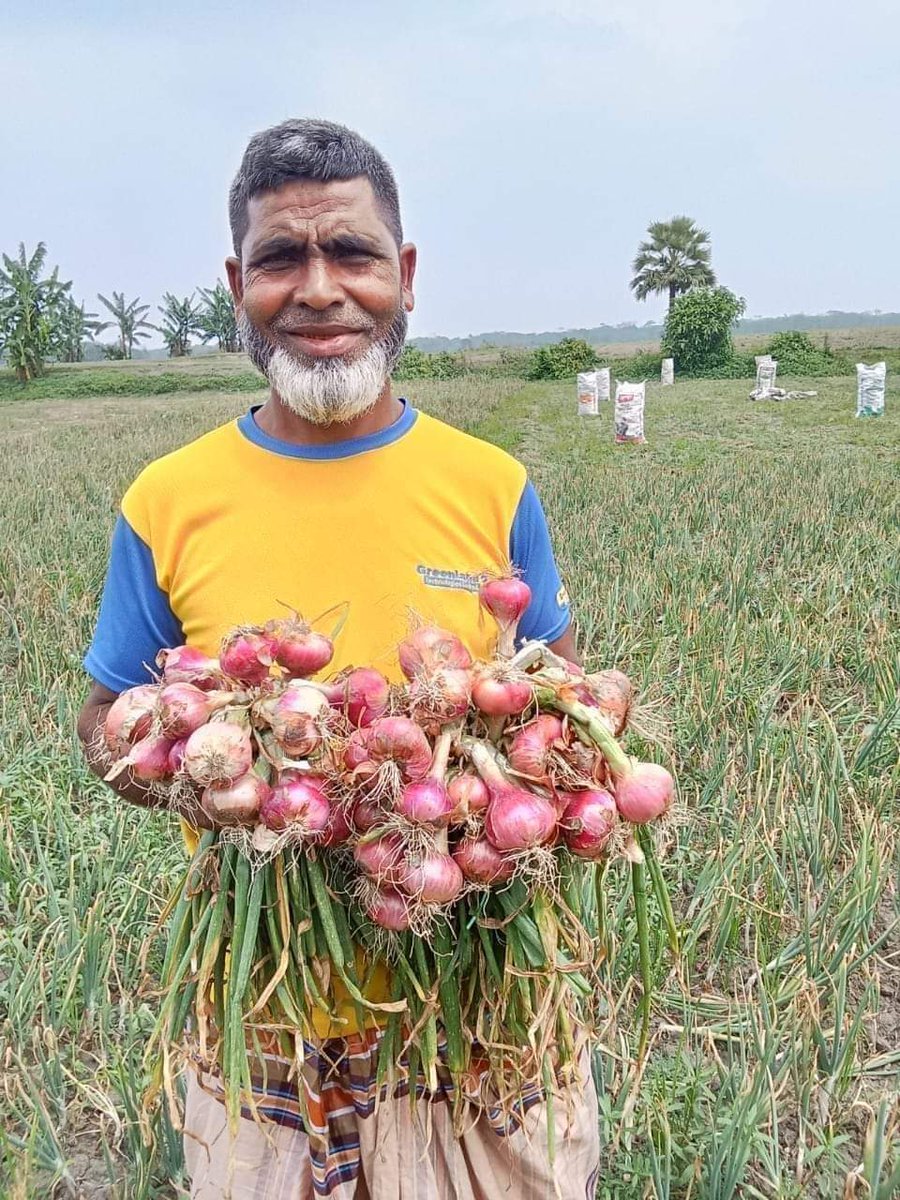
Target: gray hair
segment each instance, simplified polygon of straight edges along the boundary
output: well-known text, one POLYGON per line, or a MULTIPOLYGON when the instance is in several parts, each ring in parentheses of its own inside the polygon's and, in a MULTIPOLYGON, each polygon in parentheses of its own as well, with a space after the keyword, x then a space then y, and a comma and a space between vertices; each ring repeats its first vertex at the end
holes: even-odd
POLYGON ((248 202, 254 196, 278 188, 288 182, 302 180, 328 182, 365 176, 369 180, 385 221, 399 246, 403 239, 397 186, 392 170, 380 153, 357 133, 339 124, 320 120, 296 119, 287 121, 256 134, 251 138, 230 189, 229 216, 235 255, 240 256, 242 243, 248 228, 248 202))

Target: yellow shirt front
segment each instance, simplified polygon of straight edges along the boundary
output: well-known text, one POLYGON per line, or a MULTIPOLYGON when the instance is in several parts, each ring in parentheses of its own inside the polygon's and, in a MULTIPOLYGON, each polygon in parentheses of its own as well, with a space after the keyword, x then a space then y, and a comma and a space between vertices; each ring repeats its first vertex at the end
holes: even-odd
MULTIPOLYGON (((522 625, 522 635, 553 640, 567 628, 569 616, 539 504, 522 466, 503 451, 404 405, 403 413, 391 426, 373 435, 321 447, 298 446, 268 437, 257 425, 253 410, 147 466, 125 495, 113 540, 110 565, 95 636, 84 663, 91 676, 116 692, 145 681, 159 649, 185 642, 214 657, 224 633, 236 626, 261 623, 294 609, 307 619, 346 604, 348 616, 335 641, 335 655, 328 673, 353 665, 372 665, 394 681, 401 677, 395 651, 415 616, 454 631, 477 658, 490 655, 496 629, 480 608, 477 592, 483 576, 517 566, 532 587, 533 599, 522 625)), ((334 1037, 355 1029, 352 1007, 346 1004, 340 1028, 320 1020, 316 1032, 334 1037)), ((387 999, 387 980, 381 971, 373 980, 370 999, 387 999)))

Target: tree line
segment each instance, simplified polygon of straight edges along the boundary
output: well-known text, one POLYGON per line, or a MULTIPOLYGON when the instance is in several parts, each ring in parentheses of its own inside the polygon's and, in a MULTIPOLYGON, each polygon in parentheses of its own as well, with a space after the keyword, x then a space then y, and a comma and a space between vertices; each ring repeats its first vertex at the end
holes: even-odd
MULTIPOLYGON (((182 298, 165 292, 158 324, 148 319, 151 306, 117 292, 96 295, 110 319, 102 319, 72 297, 72 283, 60 281, 58 266, 46 274, 47 246, 41 241, 30 256, 22 243, 15 259, 3 253, 0 274, 0 353, 22 382, 41 374, 47 361, 81 362, 85 346, 110 328, 116 331, 115 341, 99 344, 106 359, 131 359, 136 344, 159 332, 172 358, 190 354, 192 337, 206 343, 215 339, 221 352, 239 352, 241 345, 230 291, 221 281, 182 298)), ((743 310, 743 301, 718 286, 711 266, 710 235, 687 216, 677 216, 666 222, 652 222, 632 264, 631 290, 640 301, 652 294, 668 294, 669 308, 663 339, 683 367, 701 367, 702 361, 687 364, 686 359, 725 361, 730 354, 730 329, 743 310), (689 328, 683 329, 681 341, 672 337, 674 325, 690 315, 689 328), (687 292, 694 297, 692 304, 677 305, 687 292)), ((425 355, 409 346, 400 365, 408 377, 450 377, 460 369, 454 355, 425 355)), ((536 355, 536 368, 553 374, 585 355, 575 339, 565 339, 561 347, 547 347, 536 355)))
POLYGON ((0 271, 0 353, 20 381, 26 382, 41 374, 50 360, 69 363, 82 361, 86 343, 97 343, 106 359, 131 359, 136 346, 155 332, 161 335, 171 358, 190 354, 192 337, 205 343, 215 340, 220 351, 234 353, 242 348, 230 291, 220 279, 213 288, 200 288, 182 299, 166 291, 159 309, 159 323, 148 320, 151 305, 141 303, 139 297, 127 300, 124 292, 112 291, 110 297, 98 293, 97 298, 109 317, 105 320, 72 297, 72 283, 59 280, 59 267, 47 271, 47 247, 42 241, 30 255, 22 243, 15 258, 3 253, 0 271), (96 341, 106 330, 115 330, 115 340, 105 343, 96 341))

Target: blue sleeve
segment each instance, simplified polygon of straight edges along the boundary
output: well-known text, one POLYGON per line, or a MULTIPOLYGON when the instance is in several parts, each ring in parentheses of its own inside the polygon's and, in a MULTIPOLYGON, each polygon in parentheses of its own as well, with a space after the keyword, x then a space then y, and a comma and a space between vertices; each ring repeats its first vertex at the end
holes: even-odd
POLYGON ((510 558, 514 567, 532 590, 532 600, 519 626, 518 637, 520 641, 532 639, 552 642, 566 631, 570 622, 569 601, 555 562, 546 521, 541 504, 531 483, 527 482, 519 502, 510 533, 510 558))
POLYGON ((181 626, 171 609, 167 595, 158 585, 151 551, 120 514, 113 532, 109 565, 93 641, 84 659, 85 669, 97 682, 117 693, 133 686, 151 681, 149 672, 160 649, 183 643, 181 626))

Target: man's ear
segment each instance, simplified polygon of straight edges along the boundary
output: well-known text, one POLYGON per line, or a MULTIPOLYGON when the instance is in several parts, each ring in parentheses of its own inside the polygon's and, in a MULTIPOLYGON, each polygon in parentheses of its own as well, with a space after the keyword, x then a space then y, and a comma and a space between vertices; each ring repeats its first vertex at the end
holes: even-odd
POLYGON ((234 301, 236 312, 240 312, 243 301, 243 288, 242 265, 241 260, 230 255, 225 261, 226 270, 229 287, 234 301))
POLYGON ((407 312, 413 311, 415 301, 413 287, 417 261, 417 250, 415 245, 411 243, 404 243, 399 250, 401 286, 404 307, 407 312))

